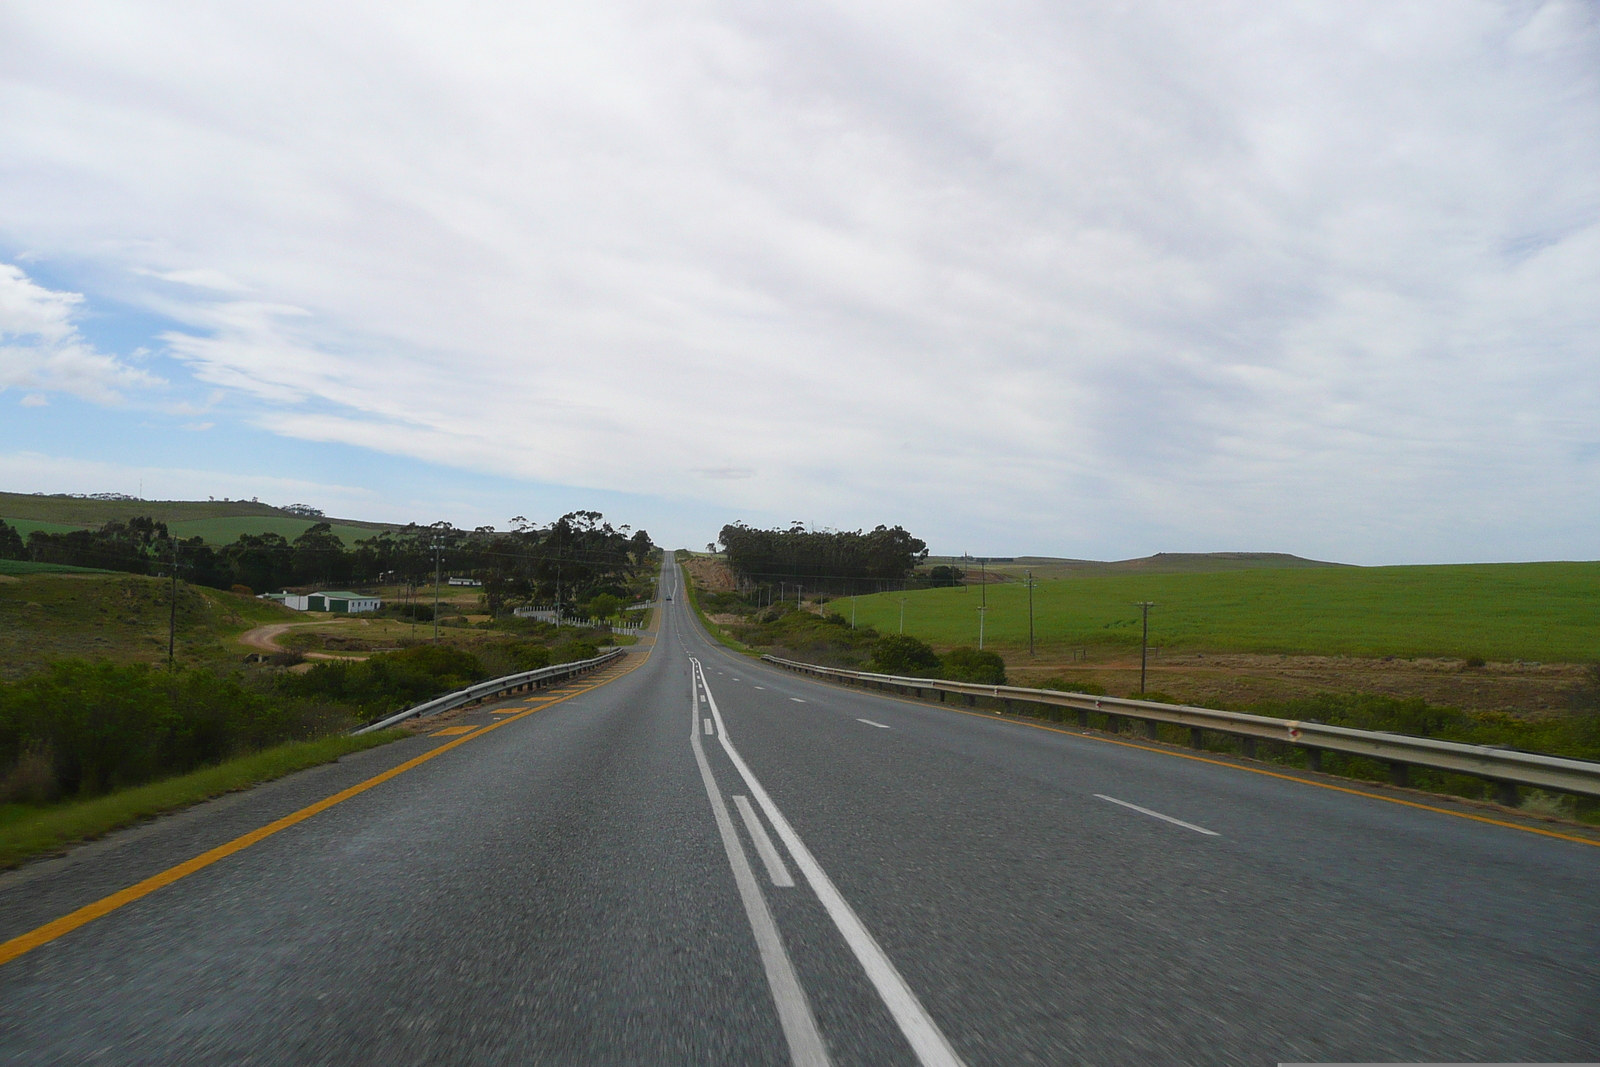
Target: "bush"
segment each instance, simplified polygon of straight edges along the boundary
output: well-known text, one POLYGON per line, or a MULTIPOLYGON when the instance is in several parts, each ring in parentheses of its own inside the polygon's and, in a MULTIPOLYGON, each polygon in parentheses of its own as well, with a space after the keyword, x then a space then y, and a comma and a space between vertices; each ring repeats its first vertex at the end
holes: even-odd
POLYGON ((235 679, 198 671, 167 675, 144 666, 67 660, 54 663, 41 673, 0 688, 0 781, 11 798, 36 801, 57 793, 91 795, 173 774, 180 774, 232 756, 303 735, 307 731, 299 709, 243 688, 235 679))
POLYGON ((940 659, 930 646, 913 636, 897 634, 881 637, 871 647, 872 664, 879 672, 906 676, 923 677, 931 676, 941 668, 940 659))
POLYGON ((1034 688, 1088 695, 1107 695, 1105 688, 1083 676, 1069 675, 1065 674, 1033 683, 1034 688))
POLYGON ((421 603, 391 603, 384 607, 383 614, 416 622, 431 622, 434 617, 434 611, 432 605, 421 603))
POLYGON ((549 647, 530 641, 514 640, 485 646, 479 651, 480 658, 489 676, 495 677, 539 669, 551 665, 551 653, 549 647))
POLYGON ((235 594, 243 596, 252 597, 255 595, 251 587, 241 584, 235 584, 231 586, 230 591, 235 594))
POLYGON ((392 653, 377 654, 364 661, 331 661, 318 664, 304 674, 283 676, 279 682, 280 690, 289 695, 347 703, 361 709, 369 717, 417 704, 488 677, 483 664, 475 655, 448 646, 427 644, 392 653))
POLYGON ((948 680, 997 685, 1006 684, 1005 663, 999 655, 991 651, 963 647, 954 649, 940 657, 940 676, 948 680))
POLYGON ((597 645, 589 640, 572 640, 551 650, 551 663, 566 663, 595 658, 599 653, 597 645))

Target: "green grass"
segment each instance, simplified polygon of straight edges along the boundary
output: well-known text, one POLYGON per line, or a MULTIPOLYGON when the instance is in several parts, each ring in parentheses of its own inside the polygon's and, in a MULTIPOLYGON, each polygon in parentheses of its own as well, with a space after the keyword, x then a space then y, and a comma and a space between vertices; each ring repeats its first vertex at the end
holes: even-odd
POLYGON ((99 569, 84 568, 69 565, 12 560, 0 560, 0 575, 16 576, 46 574, 108 574, 116 572, 99 569))
MULTIPOLYGON (((1212 651, 1369 656, 1480 656, 1499 661, 1586 662, 1600 659, 1600 562, 1546 563, 1238 571, 1227 573, 1103 576, 1040 581, 1035 591, 1035 629, 1041 651, 1084 645, 1136 649, 1139 639, 1139 601, 1155 601, 1150 618, 1151 643, 1168 648, 1212 651)), ((941 647, 977 644, 981 591, 974 587, 880 594, 856 598, 858 620, 896 633, 901 596, 905 597, 905 631, 941 647)), ((1026 648, 1028 622, 1027 589, 1018 582, 987 587, 986 646, 1003 650, 1026 648)), ((848 601, 840 599, 832 607, 848 616, 848 601)))
POLYGON ((91 839, 136 822, 334 760, 345 754, 381 745, 410 735, 391 729, 357 737, 341 736, 284 744, 185 775, 91 799, 71 801, 46 806, 0 805, 0 869, 14 867, 30 857, 52 852, 77 841, 91 839))
POLYGON ((25 541, 34 530, 42 530, 49 533, 63 533, 85 528, 79 525, 66 523, 14 518, 4 520, 15 529, 25 541))
MULTIPOLYGON (((163 663, 166 657, 171 588, 165 580, 133 575, 81 572, 31 574, 0 582, 0 677, 17 677, 38 667, 43 661, 74 656, 123 662, 163 663)), ((272 602, 179 583, 177 654, 182 665, 200 665, 236 662, 246 651, 232 644, 235 636, 258 624, 280 621, 304 621, 304 616, 272 602)))

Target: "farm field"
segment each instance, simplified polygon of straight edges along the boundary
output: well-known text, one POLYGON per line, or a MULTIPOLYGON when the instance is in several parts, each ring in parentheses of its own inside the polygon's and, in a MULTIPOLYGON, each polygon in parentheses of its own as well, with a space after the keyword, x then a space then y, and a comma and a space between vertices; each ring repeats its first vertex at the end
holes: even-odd
MULTIPOLYGON (((1600 563, 1535 563, 1383 568, 1341 567, 1151 575, 1106 575, 1039 581, 1035 591, 1036 656, 1027 651, 1027 589, 1020 581, 988 584, 985 647, 1003 654, 1013 679, 1023 684, 1060 676, 1119 696, 1139 691, 1139 601, 1152 600, 1148 687, 1178 700, 1211 706, 1239 707, 1326 692, 1374 692, 1476 710, 1508 710, 1535 715, 1561 713, 1586 664, 1600 660, 1600 563), (1483 667, 1466 667, 1473 656, 1487 661, 1483 667)), ((856 597, 856 619, 890 634, 899 628, 900 597, 905 597, 905 630, 941 649, 978 643, 978 607, 986 595, 975 586, 856 597)), ((849 601, 840 599, 828 608, 849 617, 849 601)))
POLYGON ((8 493, 0 493, 0 518, 17 528, 24 538, 35 529, 57 532, 97 526, 114 519, 125 521, 135 516, 147 515, 166 523, 176 535, 187 538, 200 535, 210 544, 225 544, 236 540, 240 534, 274 532, 292 540, 318 521, 329 521, 335 534, 349 545, 387 529, 398 529, 392 525, 337 519, 318 520, 289 515, 269 505, 246 501, 185 501, 101 500, 8 493))
MULTIPOLYGON (((1036 641, 1042 650, 1082 646, 1105 649, 1138 648, 1141 601, 1151 601, 1151 643, 1172 650, 1378 657, 1482 657, 1486 659, 1586 662, 1600 658, 1600 563, 1533 563, 1447 566, 1273 570, 1040 580, 1034 592, 1036 641)), ((1023 582, 1005 582, 986 586, 878 594, 856 598, 857 618, 892 634, 899 626, 900 599, 905 598, 905 631, 942 647, 977 643, 980 601, 987 599, 986 644, 999 648, 1027 648, 1028 594, 1023 582)))
MULTIPOLYGON (((183 538, 202 537, 208 544, 223 545, 233 542, 242 534, 276 533, 291 541, 301 535, 317 521, 290 517, 263 516, 259 517, 225 517, 169 522, 169 528, 174 535, 183 538)), ((331 521, 331 531, 348 546, 354 546, 355 542, 376 536, 382 529, 331 521)))

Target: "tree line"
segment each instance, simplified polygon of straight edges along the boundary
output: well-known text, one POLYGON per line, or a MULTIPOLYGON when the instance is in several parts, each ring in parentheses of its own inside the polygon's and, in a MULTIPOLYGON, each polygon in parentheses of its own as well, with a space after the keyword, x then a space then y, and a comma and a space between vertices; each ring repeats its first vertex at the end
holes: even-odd
POLYGON ((738 578, 752 584, 798 583, 822 593, 847 594, 877 591, 908 579, 929 554, 926 543, 899 526, 878 526, 870 531, 812 531, 797 523, 788 529, 759 530, 737 522, 723 527, 719 536, 727 562, 738 578))
POLYGON ((542 528, 518 516, 509 532, 482 526, 468 531, 444 522, 384 531, 347 547, 327 522, 317 522, 292 541, 277 533, 241 534, 233 543, 215 548, 199 537, 174 537, 166 524, 147 517, 108 521, 99 528, 61 532, 35 530, 24 540, 15 528, 0 519, 0 558, 166 576, 175 565, 180 579, 220 590, 241 587, 256 593, 309 585, 335 586, 431 582, 437 572, 482 579, 491 613, 497 614, 512 598, 564 604, 585 603, 602 594, 631 599, 632 588, 649 569, 653 546, 647 532, 614 527, 597 511, 575 511, 542 528))

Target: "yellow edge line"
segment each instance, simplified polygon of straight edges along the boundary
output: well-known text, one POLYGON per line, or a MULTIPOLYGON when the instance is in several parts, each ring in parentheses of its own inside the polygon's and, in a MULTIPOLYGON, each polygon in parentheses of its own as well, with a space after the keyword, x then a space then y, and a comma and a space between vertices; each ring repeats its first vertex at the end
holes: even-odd
MULTIPOLYGON (((1556 832, 1383 795, 1352 788, 1210 758, 1065 729, 952 707, 945 706, 939 709, 999 722, 1057 733, 1237 770, 1366 798, 1548 837, 1600 847, 1600 840, 1556 832)), ((927 708, 932 707, 931 703, 890 694, 890 699, 927 708)), ((1123 717, 1137 717, 1119 713, 1123 717)))
MULTIPOLYGON (((517 713, 448 742, 406 762, 110 895, 0 944, 0 966, 39 947, 307 819, 344 801, 350 799, 469 741, 477 739, 496 729, 588 691, 584 689, 541 706, 517 713)), ((649 657, 648 653, 639 662, 590 688, 613 681, 643 664, 649 657)))

